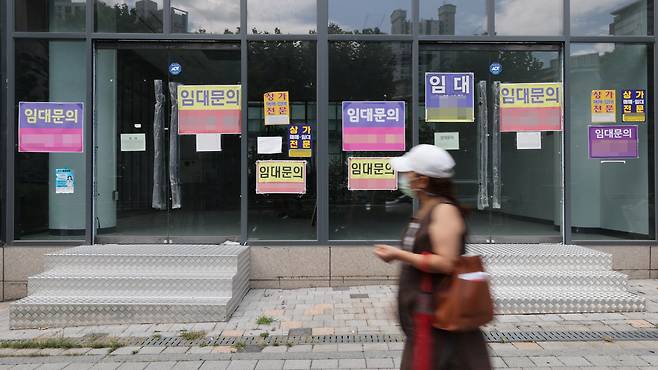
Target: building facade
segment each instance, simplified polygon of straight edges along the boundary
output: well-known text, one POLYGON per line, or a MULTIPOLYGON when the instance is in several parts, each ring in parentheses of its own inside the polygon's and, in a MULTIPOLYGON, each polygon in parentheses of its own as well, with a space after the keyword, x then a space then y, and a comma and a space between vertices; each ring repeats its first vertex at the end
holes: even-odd
MULTIPOLYGON (((370 246, 374 241, 395 242, 416 205, 396 190, 360 190, 352 186, 351 158, 389 158, 403 153, 373 144, 367 151, 346 149, 344 102, 403 102, 404 149, 423 142, 447 147, 457 160, 456 183, 460 200, 470 208, 469 230, 472 243, 559 243, 583 245, 614 253, 616 267, 636 277, 658 277, 658 243, 656 239, 656 99, 655 7, 653 0, 292 0, 273 3, 267 0, 2 0, 2 165, 1 189, 4 299, 24 296, 27 276, 40 270, 43 253, 80 244, 219 243, 231 240, 252 246, 252 281, 264 285, 287 278, 288 286, 324 284, 332 280, 364 282, 390 278, 391 272, 371 263, 370 246), (239 86, 239 132, 182 134, 177 91, 184 85, 239 86), (515 130, 501 129, 501 85, 558 83, 559 129, 515 130), (473 73, 472 122, 426 122, 426 73, 473 73), (79 103, 80 150, 37 150, 22 120, 39 118, 39 103, 79 103), (266 125, 264 93, 289 92, 288 123, 311 126, 310 156, 298 158, 290 154, 290 125, 266 125), (281 194, 261 190, 260 165, 291 160, 304 160, 303 191, 281 194), (592 128, 633 131, 625 142, 603 143, 603 156, 593 152, 592 128), (606 117, 593 102, 595 92, 614 91, 606 117), (624 93, 642 94, 629 99, 624 93)), ((197 105, 209 98, 197 95, 197 105)))

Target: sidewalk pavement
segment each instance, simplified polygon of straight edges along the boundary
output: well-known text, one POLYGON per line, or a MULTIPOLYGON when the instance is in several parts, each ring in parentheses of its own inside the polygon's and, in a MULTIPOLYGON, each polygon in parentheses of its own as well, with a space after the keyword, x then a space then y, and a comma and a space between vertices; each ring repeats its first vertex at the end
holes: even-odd
MULTIPOLYGON (((183 332, 196 332, 212 338, 288 335, 322 335, 401 334, 395 315, 395 286, 364 286, 347 288, 319 288, 288 290, 255 289, 250 291, 231 319, 224 323, 113 325, 9 331, 7 303, 0 306, 0 340, 47 338, 79 338, 102 335, 126 340, 137 338, 178 337, 183 332), (257 323, 259 318, 274 319, 272 323, 257 323)), ((288 369, 333 368, 348 369, 371 368, 398 368, 403 343, 381 342, 377 343, 341 343, 308 345, 272 346, 236 352, 237 346, 188 346, 184 344, 172 346, 137 346, 120 348, 112 353, 105 349, 0 350, 0 368, 32 369, 84 369, 88 368, 155 369, 185 368, 196 369, 288 369)), ((585 368, 590 369, 613 368, 635 369, 640 368, 658 368, 658 339, 637 341, 597 341, 488 343, 493 363, 498 368, 585 368)), ((484 329, 488 331, 513 332, 555 331, 560 332, 625 332, 658 330, 658 280, 631 280, 631 290, 647 298, 647 312, 623 313, 518 315, 502 315, 484 329)))

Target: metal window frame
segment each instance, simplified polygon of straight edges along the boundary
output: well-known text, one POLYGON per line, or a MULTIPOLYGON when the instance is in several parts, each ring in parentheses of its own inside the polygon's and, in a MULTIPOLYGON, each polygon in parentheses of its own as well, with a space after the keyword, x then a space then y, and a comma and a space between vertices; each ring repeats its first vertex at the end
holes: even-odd
MULTIPOLYGON (((4 4, 3 65, 6 81, 2 104, 7 124, 3 129, 3 161, 0 167, 10 176, 4 176, 2 211, 4 216, 1 227, 6 243, 18 245, 42 245, 47 246, 80 244, 83 240, 42 240, 28 241, 15 239, 15 140, 15 42, 19 39, 72 40, 84 41, 86 46, 85 70, 87 75, 85 101, 86 107, 93 107, 93 83, 95 42, 104 40, 127 41, 230 41, 239 42, 241 47, 241 82, 246 95, 248 88, 248 42, 253 41, 279 40, 284 41, 315 41, 317 56, 316 64, 317 134, 317 195, 318 219, 316 240, 305 241, 295 240, 249 241, 251 244, 290 245, 329 244, 342 245, 369 244, 372 240, 338 241, 329 239, 329 224, 328 97, 328 41, 346 40, 363 41, 410 41, 412 46, 412 99, 414 103, 411 110, 412 142, 415 146, 419 141, 419 85, 419 52, 421 43, 461 44, 466 43, 497 44, 532 43, 553 43, 562 45, 563 79, 565 95, 562 164, 562 236, 565 243, 573 242, 571 219, 571 144, 569 102, 571 64, 569 58, 572 43, 640 43, 648 45, 653 57, 651 92, 656 93, 658 57, 656 35, 658 20, 658 9, 653 6, 653 35, 641 36, 585 36, 571 35, 571 0, 562 0, 563 12, 563 31, 561 35, 545 36, 496 36, 495 0, 485 0, 485 13, 487 17, 487 34, 479 36, 420 35, 418 28, 420 17, 420 0, 410 0, 412 25, 411 35, 342 35, 328 34, 329 0, 316 0, 316 34, 248 34, 248 0, 240 0, 240 33, 230 35, 172 33, 171 0, 163 0, 163 33, 111 33, 95 32, 95 0, 86 0, 85 32, 15 32, 15 0, 6 0, 4 4)), ((95 239, 93 223, 95 201, 93 109, 89 108, 85 117, 87 121, 85 166, 87 174, 86 228, 84 242, 93 243, 95 239)), ((241 191, 240 242, 248 242, 248 199, 247 125, 243 124, 240 149, 242 160, 240 170, 241 191)), ((654 207, 654 238, 650 240, 595 241, 578 241, 579 244, 651 245, 658 241, 658 207, 654 207)), ((658 131, 654 127, 653 136, 654 144, 653 167, 658 163, 658 131)), ((658 171, 653 172, 653 203, 658 193, 658 171)), ((654 99, 652 111, 654 126, 658 121, 658 99, 654 99)), ((242 118, 247 123, 248 103, 244 98, 242 118)))

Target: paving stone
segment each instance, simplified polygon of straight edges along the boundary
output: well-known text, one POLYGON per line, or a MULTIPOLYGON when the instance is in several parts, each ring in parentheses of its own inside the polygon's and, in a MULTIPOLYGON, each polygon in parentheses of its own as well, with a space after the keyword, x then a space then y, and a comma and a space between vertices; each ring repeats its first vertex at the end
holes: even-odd
POLYGON ((490 360, 492 367, 497 368, 505 368, 509 367, 505 363, 502 358, 498 357, 491 357, 490 360))
POLYGON ((229 366, 230 362, 231 361, 205 361, 200 368, 200 370, 225 370, 229 366))
POLYGON ((286 360, 283 367, 284 370, 301 369, 310 369, 311 365, 311 360, 286 360))
POLYGON ((331 369, 338 368, 338 360, 336 359, 323 359, 321 360, 312 360, 312 363, 311 368, 314 369, 331 369))
POLYGON ((68 363, 48 363, 41 365, 36 368, 38 370, 59 370, 64 368, 67 364, 68 363))
POLYGON ((145 346, 147 347, 142 347, 139 351, 140 356, 141 355, 153 355, 162 353, 164 350, 172 347, 154 346, 145 346))
POLYGON ((288 350, 287 346, 283 345, 278 345, 280 346, 267 346, 263 348, 262 353, 284 353, 288 351, 288 350))
POLYGON ((194 346, 195 347, 190 347, 188 351, 185 353, 190 354, 202 354, 211 353, 213 349, 213 347, 208 346, 204 347, 194 346))
POLYGON ((578 356, 557 356, 558 360, 564 364, 564 365, 569 367, 582 366, 591 366, 591 365, 584 357, 578 356))
MULTIPOLYGON (((121 364, 122 363, 116 362, 101 362, 93 365, 93 366, 87 368, 94 370, 113 370, 118 368, 121 364)), ((161 368, 153 368, 156 369, 163 369, 161 368)))
POLYGON ((120 370, 143 370, 149 364, 145 362, 125 362, 117 369, 120 370))
POLYGON ((111 356, 124 355, 130 355, 135 354, 132 352, 136 351, 139 352, 139 350, 143 347, 137 346, 125 346, 127 347, 122 347, 117 349, 111 353, 110 354, 111 356))
POLYGON ((556 358, 558 357, 548 356, 532 356, 528 358, 538 366, 544 366, 548 367, 559 366, 565 366, 556 358))
POLYGON ((174 369, 172 368, 176 365, 176 361, 160 361, 158 362, 150 362, 146 368, 144 369, 147 370, 167 370, 174 369))
POLYGON ((173 370, 198 370, 201 366, 203 363, 203 361, 179 361, 174 365, 173 370))
POLYGON ((503 362, 509 367, 534 367, 536 366, 534 362, 532 361, 527 357, 519 357, 521 356, 509 357, 506 356, 502 357, 503 362))
POLYGON ((226 369, 229 370, 254 370, 257 364, 257 360, 232 360, 226 369))
POLYGON ((13 367, 12 368, 12 369, 21 370, 32 370, 37 368, 41 364, 20 364, 13 367))
POLYGON ((393 360, 389 358, 380 358, 372 359, 374 358, 369 358, 367 359, 366 360, 366 367, 369 368, 393 368, 394 366, 393 360))
POLYGON ((311 352, 313 347, 312 345, 294 345, 290 347, 289 346, 287 352, 311 352))
POLYGON ((339 359, 339 368, 343 369, 366 368, 366 366, 365 359, 339 359))
POLYGON ((320 344, 318 345, 314 345, 312 351, 315 352, 337 352, 338 348, 337 344, 320 344))
POLYGON ((363 344, 359 343, 342 343, 338 344, 338 351, 341 352, 362 352, 363 350, 363 344))
POLYGON ((284 361, 285 360, 259 360, 255 370, 278 370, 283 369, 284 361))

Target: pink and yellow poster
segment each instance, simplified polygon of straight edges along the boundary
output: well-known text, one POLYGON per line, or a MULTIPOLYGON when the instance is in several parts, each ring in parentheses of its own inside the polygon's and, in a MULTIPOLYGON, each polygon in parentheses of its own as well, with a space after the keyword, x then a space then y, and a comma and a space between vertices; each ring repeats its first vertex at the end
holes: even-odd
POLYGON ((379 102, 363 101, 343 101, 342 106, 342 144, 343 151, 405 151, 405 101, 383 101, 379 102))
POLYGON ((265 160, 256 162, 256 194, 306 194, 306 161, 302 160, 265 160))
POLYGON ((219 134, 241 134, 241 85, 180 85, 178 89, 178 135, 214 133, 219 134))
POLYGON ((550 83, 500 83, 500 132, 547 131, 561 131, 563 119, 562 108, 562 83, 554 82, 550 83))
POLYGON ((393 169, 390 162, 390 158, 384 157, 348 157, 348 189, 352 191, 359 190, 397 190, 397 173, 393 169))
POLYGON ((63 102, 19 102, 18 148, 20 152, 65 153, 83 153, 83 146, 84 106, 82 102, 67 103, 63 102))

